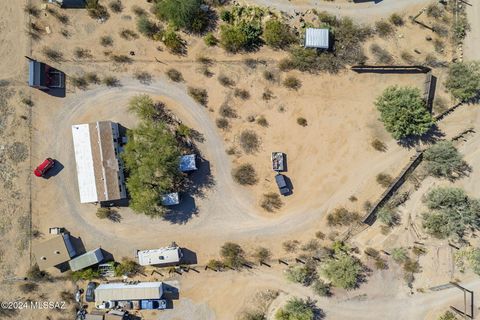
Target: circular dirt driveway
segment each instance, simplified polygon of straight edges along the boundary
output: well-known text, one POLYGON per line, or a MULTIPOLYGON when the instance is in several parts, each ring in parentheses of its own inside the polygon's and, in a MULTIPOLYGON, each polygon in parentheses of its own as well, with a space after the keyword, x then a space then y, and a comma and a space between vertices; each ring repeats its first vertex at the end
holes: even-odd
POLYGON ((34 156, 41 158, 43 154, 48 154, 58 160, 62 169, 54 176, 47 180, 35 180, 33 189, 34 223, 43 231, 54 225, 64 226, 75 236, 81 237, 89 249, 101 245, 105 250, 127 255, 131 254, 134 248, 148 248, 166 244, 176 240, 179 244, 200 249, 208 242, 215 244, 215 253, 218 249, 218 244, 230 239, 250 241, 258 237, 277 236, 304 228, 317 218, 319 210, 312 210, 311 214, 305 212, 278 218, 274 220, 261 217, 255 214, 252 196, 232 181, 230 161, 225 152, 225 147, 206 108, 199 105, 187 94, 184 86, 164 79, 144 85, 133 79, 121 79, 122 86, 117 88, 100 87, 67 95, 62 106, 50 106, 50 113, 35 114, 34 122, 37 133, 41 128, 42 136, 34 134, 34 156), (205 140, 198 145, 204 159, 198 172, 194 174, 193 179, 202 185, 210 172, 212 182, 193 193, 184 195, 181 206, 165 219, 158 218, 154 219, 133 212, 128 208, 119 208, 120 222, 100 220, 95 216, 96 206, 88 204, 80 204, 79 199, 71 130, 71 125, 104 120, 113 120, 128 128, 134 127, 137 121, 127 110, 128 100, 136 94, 148 94, 155 99, 162 100, 183 121, 200 132, 205 140), (44 141, 44 134, 50 138, 44 141))

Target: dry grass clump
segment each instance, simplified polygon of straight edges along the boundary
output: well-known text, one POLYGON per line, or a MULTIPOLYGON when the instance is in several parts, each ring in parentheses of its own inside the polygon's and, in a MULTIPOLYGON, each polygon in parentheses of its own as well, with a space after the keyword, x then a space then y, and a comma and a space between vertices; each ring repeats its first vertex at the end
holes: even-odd
POLYGON ((383 142, 376 138, 373 141, 372 139, 371 145, 374 149, 378 151, 385 152, 387 150, 387 146, 383 142))
POLYGON ((222 86, 227 87, 231 87, 235 85, 235 82, 230 78, 222 74, 218 76, 218 80, 222 86))
POLYGON ((301 86, 302 85, 300 80, 297 78, 293 76, 288 76, 283 82, 283 84, 286 88, 294 90, 298 90, 301 86))
POLYGON ((240 184, 243 185, 252 185, 256 184, 258 180, 256 172, 254 168, 251 164, 246 163, 239 166, 232 170, 232 175, 235 181, 240 184))
POLYGON ((247 154, 251 154, 257 152, 260 146, 260 139, 256 133, 254 131, 250 130, 244 130, 240 135, 239 139, 239 143, 242 148, 247 154))
POLYGON ((227 118, 221 117, 216 119, 216 124, 219 129, 226 130, 229 128, 229 122, 227 118))
POLYGON ((103 84, 109 87, 119 87, 121 85, 119 79, 113 76, 107 76, 103 78, 102 81, 103 84))
POLYGON ((124 29, 120 31, 120 37, 126 40, 131 40, 138 39, 138 34, 132 30, 128 29, 124 29))
POLYGON ((269 212, 272 212, 281 208, 283 204, 283 203, 280 197, 277 193, 271 192, 263 195, 260 205, 263 209, 269 212))
POLYGON ((393 178, 389 175, 387 174, 381 173, 377 175, 376 178, 377 183, 381 185, 382 187, 386 188, 393 182, 393 178))
POLYGON ((100 39, 100 44, 105 47, 112 46, 113 46, 113 38, 110 36, 102 36, 100 39))
POLYGON ((386 50, 382 48, 377 44, 373 44, 369 47, 371 52, 374 56, 378 63, 386 64, 390 64, 393 63, 393 58, 390 53, 386 50))
POLYGON ((246 89, 242 89, 236 88, 234 91, 234 96, 239 98, 243 100, 246 100, 250 98, 250 94, 246 89))
POLYGON ((52 61, 57 62, 63 61, 63 53, 58 50, 52 48, 46 47, 45 46, 42 50, 42 52, 48 59, 52 61))
POLYGON ((298 125, 305 127, 309 124, 308 123, 307 119, 306 119, 302 117, 298 117, 297 120, 296 119, 298 125))

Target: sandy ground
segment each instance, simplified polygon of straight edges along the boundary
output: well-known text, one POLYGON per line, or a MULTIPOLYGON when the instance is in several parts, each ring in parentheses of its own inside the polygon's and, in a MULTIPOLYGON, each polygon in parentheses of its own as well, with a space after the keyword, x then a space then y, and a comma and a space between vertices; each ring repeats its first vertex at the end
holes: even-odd
MULTIPOLYGON (((122 40, 115 31, 118 24, 135 30, 131 4, 147 7, 144 1, 124 1, 126 8, 122 14, 113 14, 106 23, 100 24, 86 16, 83 10, 67 11, 71 21, 64 27, 52 17, 44 16, 36 22, 54 31, 34 44, 34 57, 45 59, 40 50, 46 46, 60 49, 64 56, 63 62, 51 63, 71 76, 94 70, 101 76, 116 75, 123 85, 117 89, 93 85, 86 92, 68 87, 66 99, 34 91, 32 165, 48 156, 56 158, 64 168, 49 180, 33 180, 33 228, 45 234, 50 226, 62 225, 82 239, 87 249, 101 246, 117 258, 132 255, 133 249, 163 246, 174 240, 196 252, 200 264, 217 255, 219 246, 227 240, 238 241, 249 251, 258 245, 269 247, 276 257, 282 255, 281 244, 286 239, 309 240, 317 230, 325 231, 324 217, 326 212, 340 205, 361 211, 365 200, 374 201, 383 190, 374 180, 380 171, 396 175, 414 152, 397 145, 384 130, 372 103, 380 91, 392 84, 422 86, 423 76, 401 75, 361 75, 345 72, 338 76, 314 76, 291 72, 302 80, 302 86, 298 92, 288 91, 280 85, 266 83, 260 73, 265 69, 275 70, 276 62, 285 54, 266 49, 250 55, 228 55, 218 48, 206 48, 201 39, 182 35, 188 41, 189 53, 181 57, 172 55, 143 37, 130 41, 122 40), (108 119, 133 127, 137 120, 124 111, 129 98, 138 93, 147 93, 164 102, 188 125, 205 135, 205 142, 199 144, 215 182, 212 187, 203 189, 205 196, 195 195, 178 211, 173 220, 149 219, 122 207, 120 224, 96 219, 94 205, 79 205, 70 131, 71 124, 108 119), (284 199, 285 206, 277 214, 266 214, 258 209, 258 200, 262 193, 275 190, 269 158, 272 149, 288 153, 289 176, 294 184, 294 195, 284 199), (262 137, 261 149, 254 155, 227 156, 224 149, 237 144, 238 133, 245 128, 254 129, 262 137), (252 188, 242 188, 234 184, 230 175, 231 166, 247 161, 253 163, 260 176, 260 183, 252 188), (229 132, 219 132, 214 123, 219 106, 228 99, 238 114, 229 132), (232 90, 219 85, 217 76, 224 73, 236 81, 236 87, 249 90, 251 97, 247 102, 232 97, 232 90), (204 87, 209 91, 208 109, 197 105, 186 93, 185 85, 204 87), (198 71, 200 65, 194 60, 199 54, 215 58, 216 62, 209 67, 214 76, 208 79, 198 71), (135 50, 133 65, 114 65, 104 53, 125 54, 135 50), (171 66, 184 73, 185 84, 173 84, 161 76, 171 66), (131 78, 132 72, 144 70, 153 74, 153 82, 147 86, 131 78), (74 47, 90 48, 92 56, 88 59, 80 60, 73 58, 74 47), (369 147, 372 138, 379 138, 387 144, 388 151, 382 154, 369 147), (245 120, 250 115, 266 117, 270 125, 265 129, 245 120), (247 56, 267 61, 253 70, 244 67, 243 60, 247 56), (108 34, 114 38, 114 48, 104 48, 98 45, 98 38, 108 34), (275 98, 267 103, 259 98, 266 87, 273 91, 275 98), (302 127, 295 123, 298 116, 306 117, 310 125, 302 127), (346 199, 353 194, 360 200, 352 204, 346 199), (70 34, 68 40, 58 32, 66 28, 70 34)), ((270 272, 210 273, 197 276, 192 273, 181 279, 182 298, 174 310, 164 314, 167 319, 233 319, 255 292, 269 288, 280 289, 301 296, 311 295, 309 289, 286 283, 278 267, 270 272)), ((319 301, 331 319, 367 318, 420 319, 444 308, 453 300, 450 291, 410 297, 398 271, 375 273, 359 291, 338 293, 336 299, 319 301), (368 293, 368 301, 361 297, 368 293)), ((27 40, 5 27, 25 18, 19 4, 0 4, 2 15, 2 53, 10 58, 2 61, 2 79, 24 79, 25 73, 23 55, 10 53, 27 51, 27 40)), ((365 21, 399 11, 406 15, 416 12, 425 2, 383 0, 380 4, 319 3, 317 8, 337 12, 337 4, 346 15, 357 15, 365 21)), ((428 286, 452 277, 450 261, 451 254, 442 243, 432 243, 428 256, 424 257, 426 269, 418 279, 418 287, 428 286)), ((392 38, 375 40, 390 51, 398 61, 399 52, 413 43, 423 52, 417 59, 421 60, 434 49, 423 40, 429 32, 408 24, 392 38)), ((385 248, 400 243, 407 245, 417 238, 399 227, 387 237, 380 236, 378 228, 372 228, 353 241, 385 248)), ((445 120, 443 130, 450 136, 478 123, 478 110, 465 108, 445 120)), ((478 136, 461 146, 473 167, 477 166, 478 136)), ((432 184, 426 181, 403 210, 406 216, 420 204, 422 192, 432 184)), ((478 194, 475 174, 461 182, 472 194, 478 194)), ((289 12, 295 3, 277 2, 289 12)), ((442 80, 444 71, 436 69, 435 74, 442 80)), ((21 317, 35 319, 35 312, 21 317)))
POLYGON ((467 35, 464 45, 464 59, 469 60, 480 60, 480 52, 479 48, 480 40, 480 4, 476 1, 469 1, 471 2, 465 3, 466 7, 467 16, 469 23, 471 27, 471 31, 467 35))

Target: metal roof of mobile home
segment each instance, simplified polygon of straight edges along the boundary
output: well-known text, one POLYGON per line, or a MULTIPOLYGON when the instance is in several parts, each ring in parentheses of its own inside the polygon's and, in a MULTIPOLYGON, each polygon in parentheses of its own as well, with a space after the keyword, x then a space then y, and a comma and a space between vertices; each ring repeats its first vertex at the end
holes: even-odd
POLYGON ((29 80, 28 82, 29 86, 33 87, 42 86, 46 86, 45 82, 45 64, 42 63, 35 60, 30 59, 29 62, 29 80))
POLYGON ((77 271, 88 267, 96 264, 102 261, 104 257, 102 252, 100 248, 99 248, 92 250, 69 261, 70 269, 73 271, 77 271))
POLYGON ((142 250, 137 252, 139 264, 144 266, 151 265, 157 265, 166 264, 179 263, 181 258, 181 249, 178 247, 167 247, 163 248, 148 250, 142 250))
POLYGON ((197 170, 196 163, 196 158, 195 154, 191 154, 189 155, 185 155, 181 156, 179 166, 181 172, 185 172, 197 170))
POLYGON ((305 47, 307 48, 311 48, 328 49, 329 47, 329 30, 327 29, 308 28, 306 29, 305 40, 305 47))
POLYGON ((163 294, 163 289, 162 282, 144 282, 135 284, 121 283, 116 283, 100 284, 95 290, 95 300, 97 305, 110 300, 115 301, 132 300, 155 299, 160 299, 163 294))
POLYGON ((72 131, 79 189, 81 203, 86 203, 118 200, 126 197, 126 192, 123 180, 123 170, 119 164, 118 133, 118 124, 108 121, 100 121, 95 123, 74 125, 72 127, 72 131))

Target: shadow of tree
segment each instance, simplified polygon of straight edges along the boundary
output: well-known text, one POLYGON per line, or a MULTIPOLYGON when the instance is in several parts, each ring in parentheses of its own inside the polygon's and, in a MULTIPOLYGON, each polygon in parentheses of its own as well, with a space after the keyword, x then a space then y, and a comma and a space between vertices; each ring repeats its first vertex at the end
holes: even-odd
POLYGON ((438 127, 435 123, 429 130, 428 132, 420 136, 410 136, 405 138, 398 141, 398 144, 409 149, 416 147, 417 147, 422 143, 429 143, 431 144, 436 142, 444 137, 445 135, 438 127))

